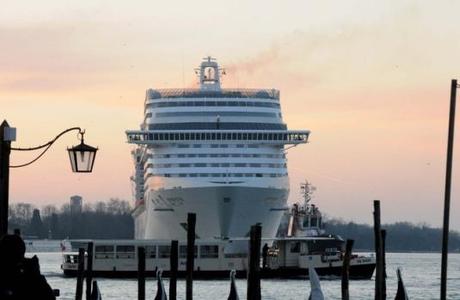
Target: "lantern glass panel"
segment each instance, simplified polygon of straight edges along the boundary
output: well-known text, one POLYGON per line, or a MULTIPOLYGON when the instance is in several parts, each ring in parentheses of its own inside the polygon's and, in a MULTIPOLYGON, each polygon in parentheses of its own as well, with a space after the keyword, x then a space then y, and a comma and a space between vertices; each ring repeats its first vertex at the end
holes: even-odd
POLYGON ((73 173, 74 172, 92 172, 92 170, 97 149, 82 143, 78 146, 73 147, 68 150, 70 160, 73 173))

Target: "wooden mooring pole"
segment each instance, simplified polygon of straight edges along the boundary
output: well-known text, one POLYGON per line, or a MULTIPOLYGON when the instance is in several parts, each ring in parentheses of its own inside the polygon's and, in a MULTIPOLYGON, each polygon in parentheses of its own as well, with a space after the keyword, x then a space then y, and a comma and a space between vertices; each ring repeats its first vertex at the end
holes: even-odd
POLYGON ((344 257, 343 261, 342 274, 341 286, 342 294, 342 300, 349 300, 349 271, 351 255, 354 242, 354 240, 348 239, 347 238, 346 244, 346 248, 344 257))
POLYGON ((177 284, 178 262, 178 241, 176 240, 172 240, 171 242, 170 255, 170 271, 169 292, 169 299, 172 300, 176 300, 177 296, 177 284))
POLYGON ((83 248, 79 248, 78 262, 77 277, 76 291, 75 296, 75 300, 82 300, 83 288, 84 271, 85 257, 85 249, 83 248))
POLYGON ((247 300, 261 300, 260 271, 260 259, 261 237, 262 227, 259 225, 255 225, 251 227, 250 233, 249 254, 249 269, 247 277, 247 300))
POLYGON ((457 80, 453 79, 451 82, 450 106, 448 135, 447 152, 445 186, 444 208, 443 223, 442 253, 441 272, 441 279, 440 300, 446 300, 447 292, 447 275, 448 253, 449 224, 450 212, 451 185, 453 152, 455 122, 456 100, 456 91, 458 87, 457 80))
POLYGON ((145 300, 145 252, 145 248, 143 247, 138 247, 138 300, 145 300))
POLYGON ((94 244, 93 242, 89 242, 87 248, 87 265, 85 275, 86 273, 86 299, 89 300, 91 299, 92 279, 93 259, 93 252, 94 244))
POLYGON ((374 237, 375 241, 376 263, 375 289, 375 300, 383 300, 383 267, 382 244, 381 226, 380 215, 380 200, 374 200, 374 237))
POLYGON ((382 298, 385 299, 386 299, 386 276, 387 278, 386 269, 386 231, 385 229, 381 229, 380 234, 381 232, 382 250, 382 298))
POLYGON ((195 246, 195 239, 196 213, 188 213, 187 222, 187 250, 186 273, 186 300, 193 300, 193 272, 194 268, 195 246))

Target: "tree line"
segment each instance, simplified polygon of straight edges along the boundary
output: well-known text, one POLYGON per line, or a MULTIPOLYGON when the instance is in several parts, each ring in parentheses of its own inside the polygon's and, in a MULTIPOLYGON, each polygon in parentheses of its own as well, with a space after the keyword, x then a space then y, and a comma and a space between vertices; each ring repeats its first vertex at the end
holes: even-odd
MULTIPOLYGON (((66 239, 129 239, 134 238, 134 221, 131 215, 132 209, 127 201, 116 199, 111 199, 107 201, 100 201, 93 204, 85 204, 80 212, 72 212, 70 205, 66 203, 59 208, 53 205, 48 205, 38 208, 29 203, 19 203, 11 204, 9 210, 9 229, 20 229, 23 236, 33 238, 66 239)), ((386 241, 386 251, 430 251, 437 252, 441 251, 442 230, 425 224, 417 225, 406 222, 397 222, 397 223, 382 225, 382 228, 387 230, 386 241)), ((344 239, 355 239, 355 249, 372 251, 374 247, 374 234, 372 225, 351 222, 330 218, 323 223, 327 233, 339 235, 344 239)), ((451 231, 449 239, 449 247, 450 251, 460 252, 460 232, 451 231)))
POLYGON ((59 208, 54 205, 48 205, 38 208, 29 203, 14 203, 9 205, 9 217, 8 221, 10 230, 19 229, 25 238, 51 239, 128 239, 134 237, 134 223, 131 213, 131 208, 128 202, 120 199, 111 199, 107 201, 100 201, 93 204, 85 204, 80 211, 72 211, 70 204, 64 204, 59 208))
MULTIPOLYGON (((391 224, 383 224, 381 228, 386 230, 386 250, 390 252, 424 251, 435 252, 440 252, 442 245, 442 229, 438 228, 434 228, 425 224, 416 225, 408 222, 399 222, 391 224)), ((351 239, 355 240, 354 249, 369 250, 374 251, 374 231, 372 226, 367 224, 359 224, 352 222, 347 222, 335 219, 325 220, 325 228, 328 233, 339 235, 344 239, 351 239)), ((460 252, 460 233, 452 230, 449 235, 449 251, 460 252)))

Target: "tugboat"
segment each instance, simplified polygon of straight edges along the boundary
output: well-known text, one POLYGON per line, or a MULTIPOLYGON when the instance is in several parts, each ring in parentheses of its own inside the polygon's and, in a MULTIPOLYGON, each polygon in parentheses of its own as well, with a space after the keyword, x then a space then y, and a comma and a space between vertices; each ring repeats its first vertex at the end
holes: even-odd
MULTIPOLYGON (((295 203, 289 213, 285 214, 278 233, 278 237, 274 241, 272 247, 268 248, 266 243, 264 247, 267 251, 263 251, 264 263, 262 271, 264 277, 294 277, 308 274, 309 267, 313 267, 320 276, 341 276, 345 246, 345 241, 339 236, 326 233, 323 227, 322 220, 322 215, 319 209, 316 205, 311 203, 312 198, 312 194, 315 189, 307 180, 301 186, 301 193, 303 197, 303 203, 295 203)), ((370 279, 375 269, 375 257, 352 254, 350 262, 350 278, 355 279, 370 279)))

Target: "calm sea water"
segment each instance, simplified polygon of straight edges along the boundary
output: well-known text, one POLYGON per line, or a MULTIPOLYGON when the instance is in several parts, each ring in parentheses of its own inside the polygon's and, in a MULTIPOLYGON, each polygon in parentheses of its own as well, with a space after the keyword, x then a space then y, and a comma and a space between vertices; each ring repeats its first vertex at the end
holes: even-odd
MULTIPOLYGON (((406 253, 388 253, 387 258, 387 293, 388 299, 393 299, 397 289, 396 272, 397 267, 401 268, 410 299, 415 300, 439 299, 440 263, 441 259, 440 254, 406 253)), ((76 280, 72 278, 64 278, 60 269, 61 259, 61 253, 36 253, 40 260, 41 270, 53 288, 60 289, 62 295, 57 299, 74 299, 76 280)), ((261 284, 262 288, 262 299, 280 299, 287 300, 308 299, 310 287, 308 280, 263 280, 261 284)), ((103 279, 97 279, 103 299, 137 299, 137 280, 103 279)), ((228 280, 202 281, 196 280, 194 284, 194 299, 209 300, 227 299, 229 288, 228 280)), ((449 254, 448 283, 448 299, 460 300, 460 254, 449 254)), ((373 300, 374 284, 373 280, 350 281, 350 299, 373 300)), ((322 279, 321 284, 326 299, 340 299, 341 291, 339 279, 331 280, 322 279)), ((156 292, 156 281, 152 279, 146 282, 146 299, 153 299, 156 292)), ((240 299, 246 299, 246 280, 237 280, 237 286, 240 299)), ((178 280, 178 299, 185 299, 185 280, 178 280)), ((168 279, 164 280, 167 289, 168 279)), ((26 256, 32 256, 29 252, 26 256)))

